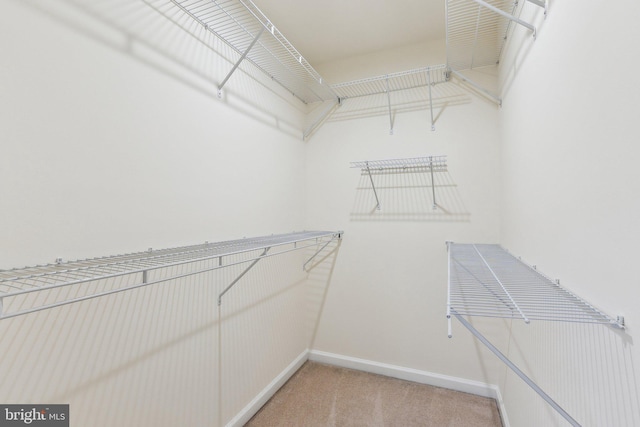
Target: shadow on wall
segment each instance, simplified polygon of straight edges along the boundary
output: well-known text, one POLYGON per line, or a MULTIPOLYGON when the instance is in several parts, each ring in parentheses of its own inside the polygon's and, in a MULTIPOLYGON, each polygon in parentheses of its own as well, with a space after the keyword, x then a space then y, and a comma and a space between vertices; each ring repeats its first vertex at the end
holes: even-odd
MULTIPOLYGON (((504 353, 556 402, 580 424, 586 426, 611 426, 630 427, 640 425, 640 394, 638 390, 638 373, 634 372, 633 341, 624 331, 603 325, 592 324, 533 321, 527 326, 524 322, 513 320, 508 348, 504 353)), ((546 402, 505 366, 501 387, 511 426, 564 426, 568 423, 546 402)))
POLYGON ((428 168, 421 168, 410 171, 403 171, 399 169, 393 169, 376 171, 372 169, 370 177, 366 171, 362 171, 356 190, 355 201, 350 215, 351 221, 421 221, 466 222, 470 221, 470 214, 465 206, 455 183, 447 169, 433 174, 433 182, 428 168))
POLYGON ((298 138, 301 136, 300 125, 274 113, 273 103, 267 102, 275 96, 292 108, 303 109, 305 105, 292 98, 290 93, 275 87, 269 78, 249 64, 242 63, 224 88, 222 100, 217 97, 217 86, 231 70, 240 56, 228 46, 181 11, 168 0, 145 0, 133 3, 128 0, 114 0, 107 2, 82 2, 78 0, 53 0, 45 2, 34 0, 22 0, 17 3, 38 12, 75 31, 80 35, 129 56, 133 60, 143 64, 218 102, 223 102, 229 107, 255 120, 298 138))
MULTIPOLYGON (((339 246, 338 240, 324 247, 320 246, 263 259, 244 275, 248 262, 63 306, 0 321, 0 333, 3 338, 0 369, 0 401, 7 403, 56 402, 68 403, 76 425, 107 426, 225 425, 297 357, 308 349, 313 339, 329 285, 339 246), (240 277, 218 306, 218 298, 222 291, 240 277), (301 265, 319 250, 309 263, 305 274, 301 265)), ((101 290, 116 289, 140 283, 140 273, 52 290, 38 295, 44 304, 83 295, 88 287, 101 290)), ((163 275, 175 276, 217 267, 218 258, 149 271, 151 281, 163 275)), ((260 253, 231 254, 229 262, 250 260, 260 253)), ((25 298, 13 304, 34 302, 25 298)))

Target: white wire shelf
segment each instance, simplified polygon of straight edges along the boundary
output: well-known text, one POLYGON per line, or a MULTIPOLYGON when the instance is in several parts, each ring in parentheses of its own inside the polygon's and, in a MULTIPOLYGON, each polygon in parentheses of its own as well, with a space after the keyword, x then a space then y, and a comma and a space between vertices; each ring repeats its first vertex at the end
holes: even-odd
POLYGON ((598 310, 580 298, 512 255, 497 244, 458 244, 447 242, 449 256, 448 263, 448 299, 447 304, 448 336, 452 337, 451 318, 454 317, 542 398, 572 426, 577 427, 582 426, 531 378, 517 366, 468 321, 462 316, 472 316, 522 319, 527 323, 534 320, 602 324, 624 329, 624 319, 620 317, 614 319, 598 310))
MULTIPOLYGON (((111 256, 5 270, 0 270, 0 319, 8 318, 85 300, 180 278, 251 261, 256 262, 262 258, 311 247, 326 247, 330 242, 341 238, 342 232, 324 231, 306 231, 291 233, 202 244, 111 256), (104 288, 97 285, 100 281, 137 274, 133 281, 127 281, 119 287, 104 288), (60 289, 81 286, 74 292, 60 293, 60 289), (56 302, 50 302, 50 291, 59 291, 53 298, 56 302), (183 270, 170 268, 189 265, 193 268, 183 270), (247 254, 242 257, 231 257, 239 254, 247 254), (40 298, 38 294, 47 294, 40 298)), ((320 251, 318 251, 305 265, 320 251)))
POLYGON ((622 323, 598 310, 569 291, 512 255, 498 245, 484 244, 461 244, 449 243, 449 293, 447 310, 462 315, 507 318, 519 318, 527 322, 534 320, 605 324, 623 328, 622 323))
POLYGON ((368 175, 376 202, 376 209, 381 211, 381 206, 373 176, 382 174, 395 173, 428 173, 431 177, 432 208, 435 210, 438 206, 436 200, 434 173, 447 171, 446 155, 410 158, 396 159, 356 161, 351 163, 351 168, 361 168, 361 175, 368 175))
POLYGON ((403 171, 412 170, 422 170, 425 168, 432 168, 436 171, 446 171, 447 166, 446 155, 439 155, 435 156, 397 159, 374 160, 360 161, 351 162, 351 168, 360 168, 364 173, 368 169, 372 172, 398 169, 403 171))
POLYGON ((431 89, 437 84, 447 82, 448 78, 447 66, 443 64, 434 66, 415 69, 357 80, 331 85, 332 90, 336 93, 341 104, 348 99, 367 97, 378 95, 386 95, 386 109, 389 117, 390 127, 390 134, 393 134, 393 108, 402 100, 391 96, 392 93, 422 88, 428 88, 428 100, 431 117, 432 130, 435 130, 435 123, 433 111, 434 107, 434 97, 431 89))
POLYGON ((447 81, 447 76, 446 74, 447 68, 445 64, 415 69, 384 75, 335 84, 331 86, 340 99, 345 99, 386 93, 423 87, 434 84, 442 83, 447 81))
POLYGON ((176 6, 206 29, 218 37, 240 55, 240 60, 246 59, 305 103, 336 99, 336 95, 307 61, 256 6, 251 0, 171 0, 176 6))

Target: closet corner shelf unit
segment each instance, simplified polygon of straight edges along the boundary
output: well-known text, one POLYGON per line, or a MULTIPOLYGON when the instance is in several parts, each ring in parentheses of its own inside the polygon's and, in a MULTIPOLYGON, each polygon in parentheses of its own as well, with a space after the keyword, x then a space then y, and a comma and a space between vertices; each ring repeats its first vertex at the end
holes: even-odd
POLYGON ((446 155, 433 156, 412 158, 378 160, 366 161, 359 161, 351 162, 351 168, 360 168, 362 175, 368 176, 373 190, 376 201, 376 209, 380 210, 381 206, 372 175, 377 175, 389 173, 429 173, 431 177, 431 184, 433 205, 433 209, 437 209, 434 180, 434 173, 447 171, 446 155))
POLYGON ((341 239, 343 231, 305 231, 291 233, 202 244, 119 255, 65 262, 58 260, 53 264, 42 265, 0 271, 0 320, 116 293, 203 273, 230 266, 251 263, 218 297, 219 305, 223 296, 251 268, 261 259, 306 248, 316 251, 304 264, 303 269, 330 243, 341 239), (100 288, 98 282, 123 276, 133 277, 133 283, 100 288), (187 266, 190 268, 177 270, 170 267, 187 266), (246 254, 241 258, 229 256, 246 254))
POLYGON ((337 94, 340 104, 350 98, 356 98, 377 95, 386 94, 387 98, 387 104, 390 126, 390 134, 393 134, 393 122, 391 93, 406 90, 428 87, 429 93, 429 103, 431 118, 431 129, 435 131, 435 124, 433 112, 433 105, 432 86, 436 84, 447 82, 449 76, 446 64, 439 65, 415 69, 389 74, 341 83, 332 85, 331 88, 337 94))
POLYGON ((487 95, 501 105, 501 98, 459 72, 487 66, 494 66, 500 63, 512 27, 516 24, 525 28, 531 33, 532 37, 536 38, 536 26, 520 18, 522 11, 526 4, 531 4, 537 8, 541 8, 546 16, 547 10, 547 0, 446 0, 446 45, 447 67, 454 75, 487 95))
POLYGON ((521 319, 527 323, 534 320, 603 324, 624 330, 624 319, 620 316, 615 319, 603 313, 519 259, 510 254, 499 245, 491 244, 458 244, 447 241, 448 255, 448 299, 447 303, 448 335, 452 337, 451 326, 451 317, 453 316, 522 379, 573 426, 580 426, 577 422, 466 320, 461 316, 473 316, 521 319))

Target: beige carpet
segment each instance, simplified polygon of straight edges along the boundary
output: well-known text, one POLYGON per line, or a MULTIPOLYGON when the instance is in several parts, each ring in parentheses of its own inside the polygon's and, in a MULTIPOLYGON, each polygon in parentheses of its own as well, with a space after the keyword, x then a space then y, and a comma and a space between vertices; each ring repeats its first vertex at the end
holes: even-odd
POLYGON ((501 427, 502 425, 495 400, 468 394, 368 373, 325 365, 307 361, 246 425, 251 427, 312 426, 382 426, 402 427, 419 426, 457 427, 501 427))

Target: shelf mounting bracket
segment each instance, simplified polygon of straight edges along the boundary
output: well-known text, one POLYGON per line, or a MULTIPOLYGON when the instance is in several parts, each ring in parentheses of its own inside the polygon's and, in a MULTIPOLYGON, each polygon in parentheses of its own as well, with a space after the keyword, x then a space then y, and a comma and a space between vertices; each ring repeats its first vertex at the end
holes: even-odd
POLYGON ((389 85, 389 77, 387 74, 386 79, 386 90, 388 103, 388 107, 390 122, 390 135, 393 135, 393 121, 391 103, 389 85))
MULTIPOLYGON (((432 92, 431 75, 431 71, 429 68, 427 71, 427 75, 429 94, 430 113, 431 119, 431 131, 435 131, 435 126, 433 112, 432 92)), ((435 204, 435 197, 434 199, 434 206, 435 204)))
POLYGON ((372 187, 376 201, 376 210, 380 210, 380 204, 376 189, 374 183, 371 173, 369 165, 369 161, 365 162, 366 168, 372 187))
POLYGON ((244 275, 250 270, 263 258, 267 255, 267 252, 272 248, 268 247, 263 250, 261 255, 257 258, 235 279, 219 294, 218 299, 218 306, 220 306, 222 302, 222 298, 244 275))
POLYGON ((251 43, 244 52, 224 79, 218 86, 218 97, 221 98, 222 96, 222 89, 231 76, 236 70, 244 59, 245 59, 249 52, 253 47, 260 37, 264 31, 265 27, 262 27, 251 43))
POLYGON ((429 165, 431 177, 431 183, 432 191, 433 205, 432 207, 434 210, 438 208, 437 207, 435 192, 434 172, 433 167, 434 169, 433 162, 433 158, 431 155, 429 158, 429 165))

